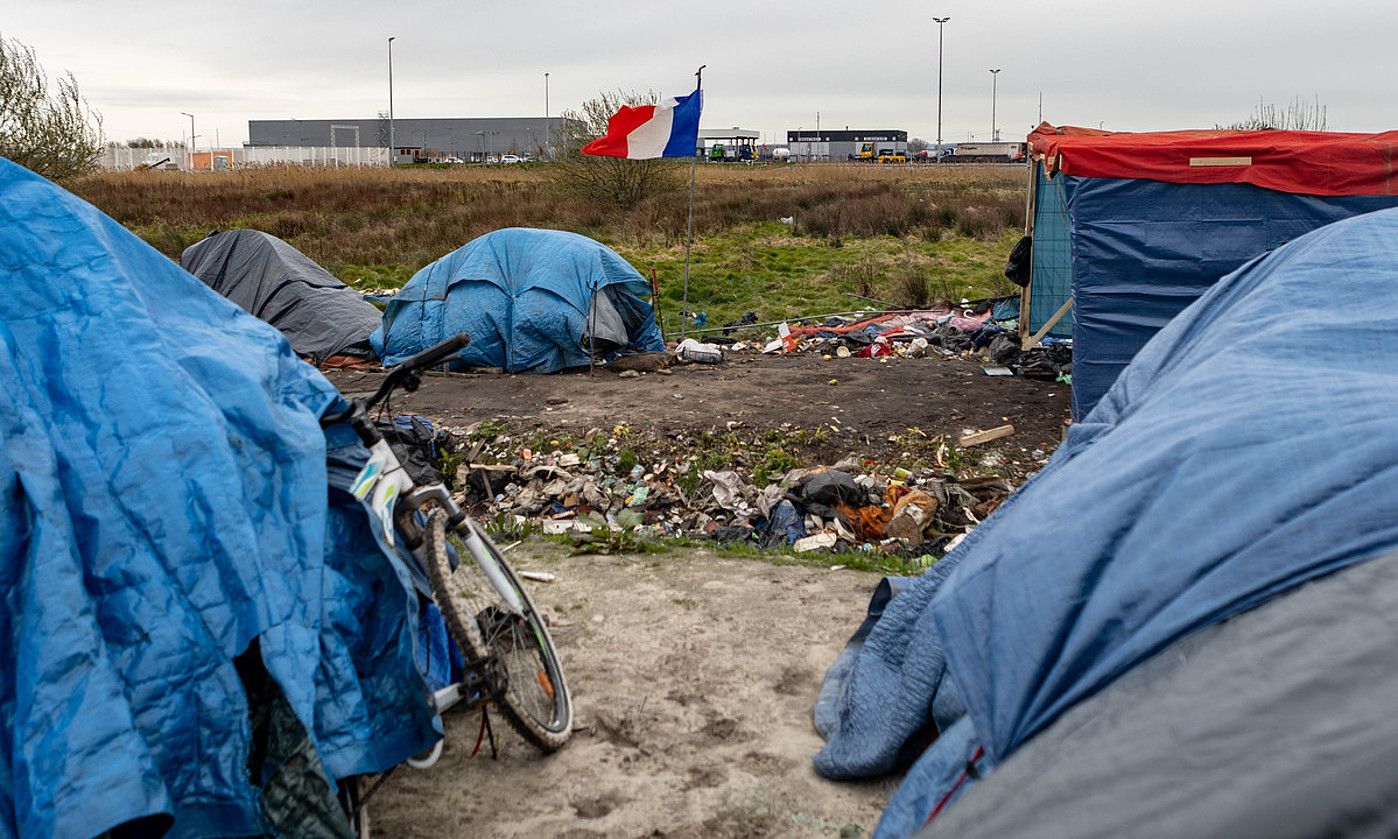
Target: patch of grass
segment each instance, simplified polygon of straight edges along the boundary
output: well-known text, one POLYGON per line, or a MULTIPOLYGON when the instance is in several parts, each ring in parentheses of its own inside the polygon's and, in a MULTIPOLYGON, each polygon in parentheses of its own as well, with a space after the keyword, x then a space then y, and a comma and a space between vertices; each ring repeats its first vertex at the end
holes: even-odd
POLYGON ((909 558, 874 552, 848 551, 833 553, 797 552, 790 548, 764 549, 750 543, 732 543, 715 548, 715 552, 725 556, 765 561, 775 565, 793 565, 827 570, 834 566, 841 565, 848 569, 897 576, 916 576, 926 571, 933 563, 923 558, 909 558))
POLYGON ((487 420, 481 422, 471 434, 470 439, 474 441, 478 441, 492 442, 505 432, 508 427, 505 422, 487 420))
POLYGON ((796 457, 792 455, 780 446, 773 445, 768 447, 764 453, 762 459, 753 467, 752 476, 754 484, 760 487, 765 486, 779 478, 786 473, 800 465, 796 457))

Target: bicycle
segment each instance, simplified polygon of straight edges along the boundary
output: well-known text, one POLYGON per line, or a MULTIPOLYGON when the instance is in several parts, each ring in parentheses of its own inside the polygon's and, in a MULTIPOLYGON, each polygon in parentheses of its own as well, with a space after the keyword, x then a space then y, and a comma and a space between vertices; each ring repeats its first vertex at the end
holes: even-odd
MULTIPOLYGON (((394 390, 416 391, 424 371, 447 361, 470 342, 464 333, 418 353, 393 368, 370 397, 351 399, 348 409, 322 418, 323 427, 348 422, 370 453, 349 491, 368 506, 379 522, 394 561, 416 563, 418 575, 430 581, 431 597, 444 617, 447 633, 466 659, 460 679, 433 693, 438 714, 464 701, 475 707, 493 702, 506 720, 526 741, 547 752, 560 748, 572 734, 572 699, 550 633, 519 578, 485 531, 453 501, 450 491, 440 479, 419 485, 408 472, 370 415, 377 406, 387 403, 394 390)), ((341 797, 357 835, 368 835, 363 806, 378 785, 362 794, 357 783, 347 783, 341 797)), ((441 740, 425 758, 408 761, 415 768, 429 768, 441 756, 441 740)))

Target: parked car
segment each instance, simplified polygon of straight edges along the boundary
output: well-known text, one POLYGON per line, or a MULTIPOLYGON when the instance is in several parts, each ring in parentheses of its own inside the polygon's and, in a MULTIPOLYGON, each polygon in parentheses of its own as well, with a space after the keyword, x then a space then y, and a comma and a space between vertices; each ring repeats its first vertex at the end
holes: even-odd
POLYGON ((526 162, 521 156, 513 154, 504 154, 499 157, 499 162, 503 164, 509 164, 526 162))

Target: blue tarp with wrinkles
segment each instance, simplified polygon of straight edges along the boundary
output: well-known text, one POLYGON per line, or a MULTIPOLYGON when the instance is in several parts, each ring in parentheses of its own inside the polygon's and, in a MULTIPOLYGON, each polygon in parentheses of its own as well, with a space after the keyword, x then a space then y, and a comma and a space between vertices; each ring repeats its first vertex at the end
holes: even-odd
MULTIPOLYGON (((1251 259, 1320 227, 1355 215, 1398 206, 1398 196, 1319 196, 1284 193, 1248 184, 1182 184, 1133 179, 1092 178, 1060 175, 1046 185, 1046 213, 1055 201, 1064 208, 1070 248, 1045 243, 1052 256, 1036 261, 1036 270, 1050 278, 1065 268, 1072 278, 1073 418, 1084 418, 1134 356, 1155 333, 1221 278, 1251 259), (1068 264, 1051 267, 1046 263, 1067 258, 1068 264)), ((1057 308, 1057 302, 1036 299, 1035 318, 1046 317, 1057 308)), ((1339 295, 1330 295, 1325 306, 1364 305, 1339 295)))
POLYGON ((1226 277, 1155 336, 1085 420, 1074 425, 1048 465, 930 572, 895 596, 827 690, 837 700, 825 713, 829 739, 815 764, 828 777, 854 777, 891 771, 905 745, 932 721, 946 735, 923 753, 890 803, 876 836, 901 837, 916 831, 950 790, 977 746, 986 751, 978 766, 988 770, 1068 709, 1176 640, 1319 576, 1398 547, 1398 437, 1391 429, 1398 412, 1398 209, 1344 220, 1302 237, 1226 277), (1333 306, 1335 300, 1364 301, 1356 306, 1333 306))
POLYGON ((335 776, 386 768, 434 742, 437 724, 413 661, 414 595, 377 547, 369 516, 329 479, 352 477, 365 452, 347 427, 323 434, 317 419, 339 396, 316 370, 299 361, 284 336, 218 295, 90 205, 8 161, 0 160, 0 586, 0 837, 89 837, 134 819, 177 836, 237 836, 263 832, 256 790, 248 784, 248 702, 232 659, 254 643, 335 776))
POLYGON ((370 336, 371 346, 387 366, 397 364, 409 356, 463 331, 470 335, 472 344, 460 353, 458 365, 502 368, 516 372, 550 373, 587 364, 590 321, 596 335, 598 353, 659 352, 665 350, 650 301, 650 283, 616 252, 587 237, 563 231, 511 228, 483 235, 419 271, 387 306, 381 327, 370 336))

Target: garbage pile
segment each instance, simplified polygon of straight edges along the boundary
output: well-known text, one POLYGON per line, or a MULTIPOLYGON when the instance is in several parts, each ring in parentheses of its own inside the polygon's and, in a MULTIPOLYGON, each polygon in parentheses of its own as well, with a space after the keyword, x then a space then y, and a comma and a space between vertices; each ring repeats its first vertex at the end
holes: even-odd
POLYGON ((932 465, 914 469, 886 467, 850 456, 833 465, 772 471, 743 464, 740 456, 724 468, 704 468, 698 440, 676 431, 658 446, 643 447, 653 453, 646 461, 637 455, 625 426, 616 426, 609 435, 596 428, 579 440, 553 440, 558 446, 545 453, 531 450, 523 439, 502 434, 486 441, 475 428, 454 431, 455 480, 463 505, 479 519, 511 531, 528 525, 549 534, 591 534, 597 531, 633 532, 640 537, 689 537, 768 548, 788 547, 800 552, 861 550, 907 556, 942 555, 996 508, 1014 488, 1009 480, 999 476, 961 477, 944 463, 954 457, 951 443, 940 443, 932 465))
POLYGON ((975 358, 987 363, 986 375, 1017 375, 1071 382, 1072 340, 1044 338, 1039 345, 1024 351, 1017 331, 1018 301, 1014 297, 956 305, 944 303, 928 309, 905 311, 868 311, 815 318, 779 324, 777 334, 766 341, 752 345, 732 336, 739 330, 757 325, 757 316, 750 311, 722 328, 723 335, 704 337, 705 346, 735 353, 750 349, 768 353, 817 352, 830 358, 939 357, 975 358))

